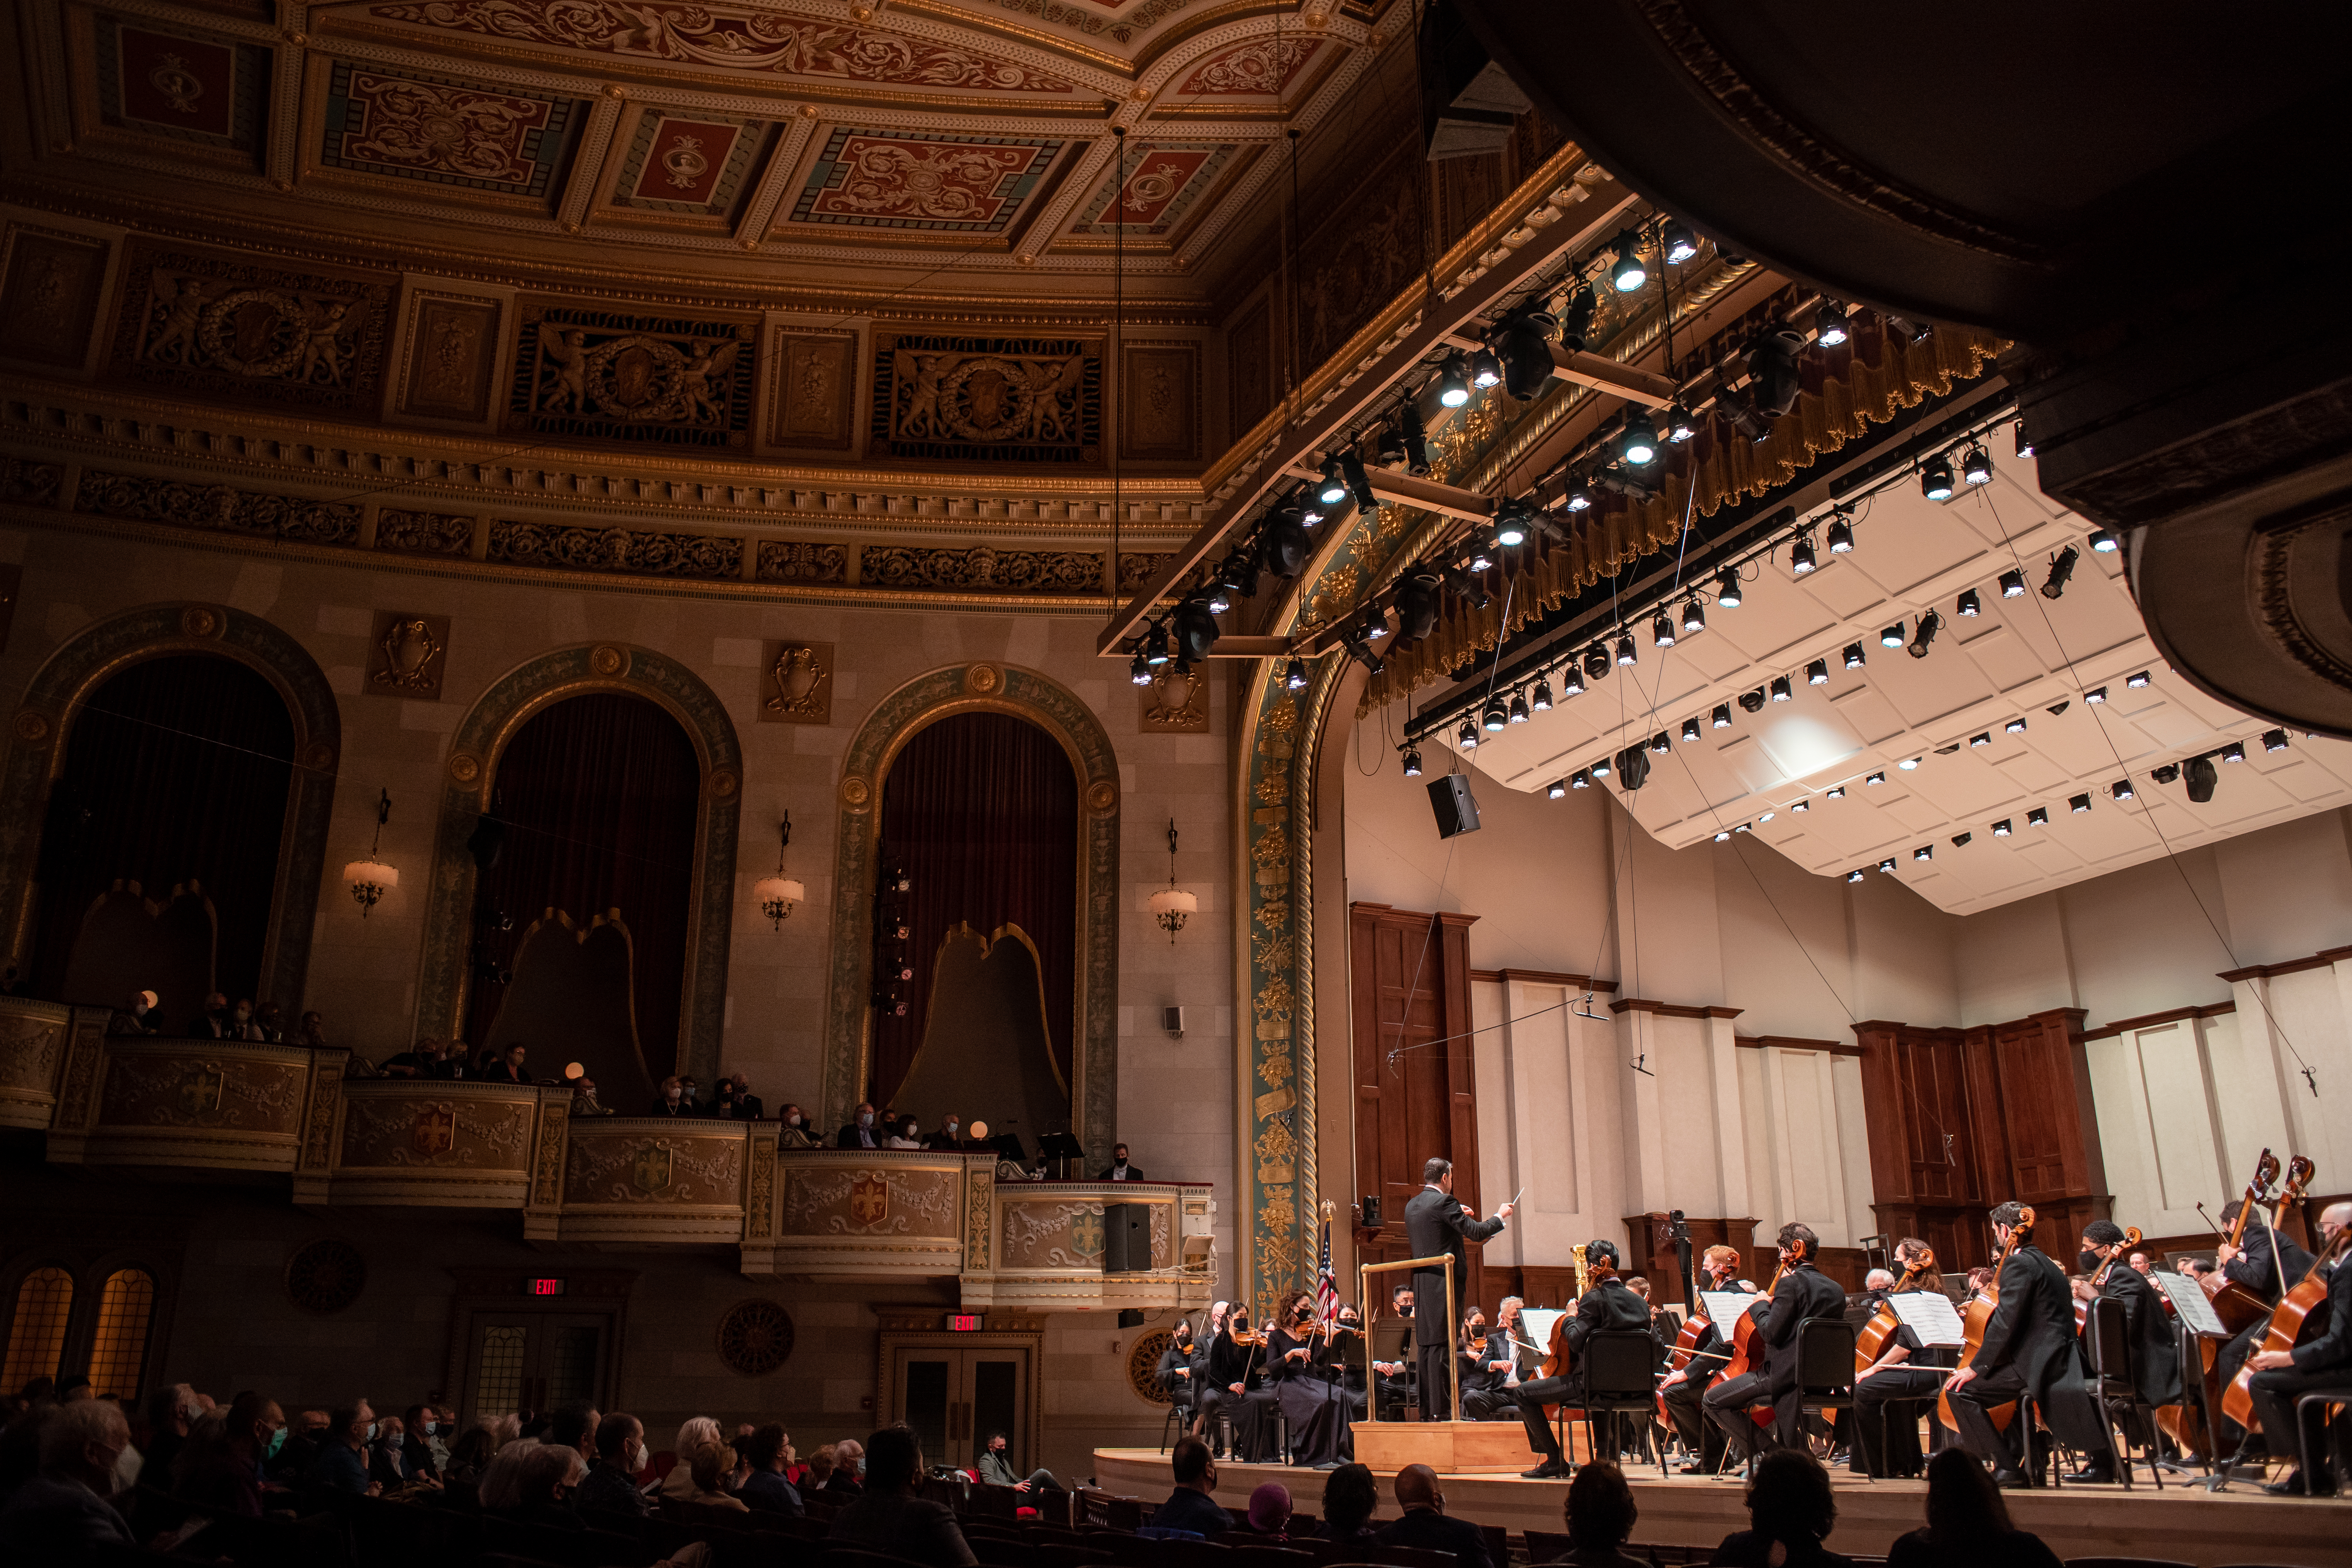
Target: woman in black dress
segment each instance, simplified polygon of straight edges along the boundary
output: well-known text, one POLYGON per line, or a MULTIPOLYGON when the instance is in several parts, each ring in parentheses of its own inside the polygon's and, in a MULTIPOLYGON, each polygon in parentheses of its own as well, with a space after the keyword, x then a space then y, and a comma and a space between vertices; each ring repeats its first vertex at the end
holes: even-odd
POLYGON ((1342 1385, 1326 1379, 1327 1368, 1315 1364, 1321 1336, 1309 1334, 1315 1318, 1312 1297, 1301 1290, 1285 1299, 1276 1310, 1276 1326, 1269 1331, 1266 1354, 1276 1404, 1286 1429, 1292 1462, 1306 1466, 1328 1465, 1352 1458, 1352 1436, 1349 1426, 1353 1405, 1342 1385))

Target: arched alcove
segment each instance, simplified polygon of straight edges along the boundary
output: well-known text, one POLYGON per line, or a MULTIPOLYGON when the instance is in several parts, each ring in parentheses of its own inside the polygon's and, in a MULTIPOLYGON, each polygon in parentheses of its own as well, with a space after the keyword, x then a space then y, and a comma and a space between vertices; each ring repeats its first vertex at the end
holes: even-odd
POLYGON ((1119 791, 1116 754, 1098 720, 1073 693, 1041 674, 1018 668, 978 662, 928 672, 886 696, 860 724, 845 755, 840 784, 824 1067, 824 1126, 845 1121, 868 1075, 869 1022, 881 794, 898 757, 924 729, 959 713, 992 712, 1021 718, 1051 736, 1067 756, 1078 788, 1075 927, 1071 937, 1074 1037, 1070 1090, 1072 1128, 1090 1153, 1107 1152, 1114 1134, 1117 1100, 1117 1014, 1119 791))

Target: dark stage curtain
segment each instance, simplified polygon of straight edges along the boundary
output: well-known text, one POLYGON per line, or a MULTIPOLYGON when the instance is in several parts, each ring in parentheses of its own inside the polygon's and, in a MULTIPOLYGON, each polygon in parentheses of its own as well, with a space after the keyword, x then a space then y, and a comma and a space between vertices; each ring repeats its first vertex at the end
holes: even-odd
MULTIPOLYGON (((490 940, 498 963, 510 963, 522 935, 551 906, 585 931, 593 917, 617 908, 633 941, 635 1022, 646 1070, 656 1079, 676 1070, 701 770, 692 742, 670 713, 648 700, 619 694, 597 693, 561 700, 533 716, 511 740, 497 764, 491 817, 506 828, 498 863, 478 882, 478 899, 513 919, 511 932, 490 940)), ((487 1045, 510 987, 477 980, 468 1003, 466 1039, 487 1045)), ((524 1039, 533 1076, 558 1077, 566 1058, 560 1041, 524 1039)), ((635 1087, 600 1081, 600 1098, 624 1110, 637 1110, 624 1096, 635 1087)))
POLYGON ((1077 780, 1066 752, 1049 732, 1013 716, 982 712, 950 716, 919 732, 896 759, 885 787, 881 824, 882 857, 905 866, 911 884, 908 893, 913 980, 903 988, 909 1005, 905 1017, 877 1016, 869 1097, 879 1106, 897 1094, 920 1044, 938 955, 947 931, 964 922, 984 936, 1011 922, 1028 933, 1039 953, 1053 1057, 1067 1084, 1072 1058, 1078 816, 1077 780))
MULTIPOLYGON (((216 931, 211 984, 232 997, 278 1001, 291 1017, 302 999, 256 997, 268 936, 292 765, 294 726, 281 696, 258 672, 229 658, 197 653, 133 664, 99 686, 72 721, 63 771, 52 793, 39 857, 40 902, 33 979, 36 994, 68 1001, 120 1005, 121 994, 64 995, 77 938, 92 906, 119 879, 137 881, 148 901, 165 903, 176 883, 198 882, 214 907, 216 931)), ((202 1007, 199 994, 163 994, 155 1021, 169 1031, 185 1023, 202 1007)), ((117 967, 83 963, 81 975, 117 967)))

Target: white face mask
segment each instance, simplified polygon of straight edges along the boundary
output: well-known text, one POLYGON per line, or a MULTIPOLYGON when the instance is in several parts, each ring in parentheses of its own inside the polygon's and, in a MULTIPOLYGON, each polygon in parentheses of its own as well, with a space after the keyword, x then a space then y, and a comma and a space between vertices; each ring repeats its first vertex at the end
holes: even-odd
POLYGON ((870 1112, 860 1112, 857 1119, 858 1124, 861 1128, 870 1128, 874 1122, 874 1114, 870 1112))
POLYGON ((372 1442, 376 1439, 379 1430, 379 1423, 371 1422, 366 1430, 366 1439, 372 1442))
POLYGON ((431 1420, 422 1422, 422 1429, 424 1434, 428 1436, 434 1435, 438 1429, 437 1422, 431 1420))
POLYGON ((946 1131, 949 1136, 952 1138, 957 1135, 960 1128, 960 1123, 953 1120, 950 1120, 946 1124, 946 1131))
POLYGON ((634 1458, 633 1471, 642 1471, 650 1464, 649 1453, 646 1446, 641 1441, 635 1447, 634 1458))
POLYGON ((794 1114, 787 1119, 788 1125, 797 1128, 803 1125, 803 1118, 798 1114, 794 1114))

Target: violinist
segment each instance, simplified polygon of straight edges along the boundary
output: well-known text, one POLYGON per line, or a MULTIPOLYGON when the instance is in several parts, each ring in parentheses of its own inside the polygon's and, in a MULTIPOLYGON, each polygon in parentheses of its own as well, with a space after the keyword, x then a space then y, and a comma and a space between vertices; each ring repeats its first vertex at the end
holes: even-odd
POLYGON ((1798 1430, 1801 1388, 1797 1352, 1800 1329, 1805 1321, 1818 1317, 1843 1317, 1845 1293, 1836 1282, 1821 1274, 1811 1261, 1820 1243, 1814 1230, 1793 1221, 1778 1231, 1780 1269, 1768 1295, 1771 1304, 1755 1333, 1763 1353, 1763 1367, 1717 1383, 1704 1397, 1706 1413, 1743 1462, 1753 1461, 1761 1430, 1748 1414, 1752 1405, 1769 1402, 1775 1408, 1775 1434, 1781 1446, 1799 1446, 1801 1439, 1798 1430))
POLYGON ((1177 1410, 1189 1418, 1192 1413, 1195 1402, 1194 1341, 1189 1323, 1180 1320, 1171 1333, 1170 1344, 1162 1353, 1156 1368, 1155 1380, 1160 1391, 1168 1395, 1177 1410))
MULTIPOLYGON (((2131 1267, 2126 1255, 2130 1245, 2124 1229, 2108 1220, 2089 1222, 2083 1234, 2078 1266, 2094 1279, 2095 1300, 2106 1297, 2121 1302, 2137 1392, 2150 1409, 2180 1403, 2183 1397, 2179 1338, 2174 1321, 2166 1316, 2163 1300, 2154 1283, 2131 1267)), ((2104 1453, 2091 1459, 2091 1473, 2113 1467, 2104 1453)), ((2151 1445, 2155 1435, 2142 1429, 2133 1434, 2137 1441, 2151 1445)), ((2119 1411, 2127 1423, 2140 1420, 2136 1412, 2119 1411)))
POLYGON ((2068 1283, 2056 1264, 2027 1240, 2016 1240, 2023 1206, 2012 1200, 1991 1210, 1993 1232, 2009 1253, 1996 1281, 1999 1297, 1974 1359, 1948 1381, 1948 1400, 1962 1442, 1979 1459, 1992 1465, 1995 1485, 2008 1489, 2026 1486, 2017 1441, 2025 1423, 2012 1418, 2005 1431, 1995 1424, 1991 1411, 2030 1391, 2049 1426, 2061 1442, 2084 1453, 2105 1451, 2107 1444, 2080 1368, 2068 1283))
POLYGON ((1465 1316, 1458 1359, 1464 1419, 1478 1421, 1507 1419, 1517 1412, 1509 1381, 1515 1366, 1508 1344, 1499 1333, 1489 1334, 1484 1310, 1474 1305, 1465 1316))
POLYGON ((1217 1341, 1223 1337, 1231 1303, 1221 1300, 1213 1303, 1203 1331, 1194 1338, 1189 1361, 1189 1382, 1194 1415, 1192 1425, 1192 1433, 1215 1446, 1218 1437, 1210 1422, 1217 1403, 1208 1396, 1214 1385, 1209 1378, 1208 1361, 1217 1341))
MULTIPOLYGON (((1668 1373, 1660 1388, 1666 1413, 1687 1447, 1699 1458, 1681 1468, 1683 1474, 1712 1474, 1721 1467, 1725 1444, 1720 1429, 1704 1418, 1702 1399, 1714 1374, 1723 1367, 1727 1343, 1716 1326, 1704 1317, 1694 1319, 1689 1326, 1691 1353, 1683 1366, 1668 1373)), ((1720 1244, 1707 1247, 1699 1260, 1698 1290, 1720 1292, 1734 1290, 1740 1263, 1738 1251, 1720 1244)))
MULTIPOLYGON (((2267 1306, 2275 1306, 2286 1290, 2307 1275, 2315 1261, 2310 1254, 2286 1236, 2275 1232, 2267 1210, 2259 1204, 2242 1229, 2242 1246, 2233 1246, 2224 1237, 2216 1247, 2218 1272, 2200 1279, 2210 1296, 2220 1289, 2224 1280, 2245 1286, 2267 1306)), ((2216 1358, 2218 1382, 2226 1388, 2263 1340, 2268 1318, 2257 1318, 2221 1349, 2216 1358)), ((2246 1202, 2242 1197, 2231 1201, 2221 1212, 2225 1231, 2236 1229, 2246 1202)), ((2241 1436, 2237 1424, 2224 1416, 2220 1423, 2221 1442, 2226 1448, 2241 1436)))
MULTIPOLYGON (((1945 1382, 1940 1371, 1957 1365, 1958 1352, 1953 1347, 1924 1347, 1915 1331, 1898 1321, 1895 1331, 1886 1337, 1877 1358, 1856 1376, 1850 1466, 1852 1472, 1876 1477, 1917 1475, 1922 1463, 1916 1431, 1920 1404, 1932 1406, 1945 1382)), ((1897 1291, 1942 1291, 1941 1274, 1934 1268, 1927 1243, 1915 1237, 1898 1241, 1893 1256, 1904 1271, 1900 1279, 1889 1276, 1885 1295, 1897 1291)))
MULTIPOLYGON (((1349 1407, 1348 1418, 1350 1422, 1365 1418, 1367 1408, 1361 1320, 1354 1304, 1342 1301, 1338 1308, 1336 1331, 1328 1337, 1313 1359, 1325 1379, 1338 1386, 1349 1407)), ((1402 1400, 1403 1394, 1391 1384, 1391 1376, 1402 1368, 1402 1363, 1374 1363, 1374 1374, 1380 1382, 1383 1410, 1402 1400)))
POLYGON ((1281 1411, 1293 1463, 1314 1466, 1340 1463, 1352 1458, 1349 1402, 1327 1380, 1316 1358, 1328 1344, 1332 1334, 1318 1320, 1313 1295, 1301 1289, 1282 1299, 1276 1308, 1275 1324, 1266 1334, 1265 1360, 1272 1386, 1272 1408, 1281 1411))
POLYGON ((1544 1457, 1536 1468, 1523 1473, 1525 1479, 1561 1479, 1570 1474, 1545 1411, 1548 1405, 1576 1405, 1582 1397, 1583 1381, 1577 1357, 1592 1332, 1607 1330, 1647 1330, 1648 1310, 1614 1272, 1621 1255, 1613 1242, 1598 1238, 1586 1246, 1585 1257, 1600 1277, 1573 1306, 1570 1316, 1556 1324, 1554 1333, 1567 1353, 1568 1370, 1519 1384, 1514 1394, 1532 1451, 1544 1457))
MULTIPOLYGON (((2326 1267, 2327 1322, 2324 1329, 2291 1350, 2258 1351, 2247 1363, 2255 1370, 2250 1384, 2257 1420, 2273 1455, 2302 1453, 2296 1428, 2296 1401, 2304 1394, 2325 1392, 2352 1400, 2352 1266, 2344 1259, 2346 1233, 2352 1228, 2352 1202, 2331 1203, 2320 1216, 2323 1253, 2333 1256, 2326 1267)), ((2300 1469, 2264 1489, 2277 1495, 2331 1495, 2335 1489, 2326 1469, 2308 1474, 2300 1469)))
POLYGON ((1210 1348, 1206 1381, 1199 1394, 1202 1418, 1213 1426, 1220 1415, 1230 1422, 1233 1432, 1232 1457, 1245 1462, 1262 1462, 1273 1395, 1264 1388, 1265 1349, 1263 1336, 1251 1331, 1246 1312, 1236 1307, 1210 1348))

